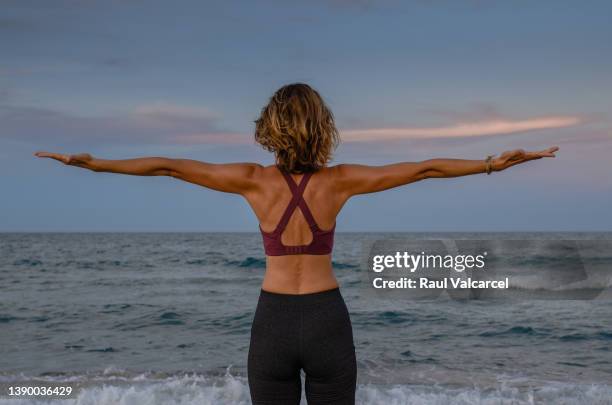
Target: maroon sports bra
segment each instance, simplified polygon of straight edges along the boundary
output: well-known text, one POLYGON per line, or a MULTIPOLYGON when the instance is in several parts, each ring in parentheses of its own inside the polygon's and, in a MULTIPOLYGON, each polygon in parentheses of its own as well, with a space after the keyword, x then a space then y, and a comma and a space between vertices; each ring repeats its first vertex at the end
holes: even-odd
POLYGON ((324 255, 332 252, 336 224, 329 230, 321 230, 317 224, 303 197, 303 193, 308 182, 313 172, 305 173, 298 186, 290 174, 279 168, 280 171, 288 184, 292 194, 292 198, 277 226, 272 232, 266 232, 261 229, 261 224, 259 227, 262 235, 265 252, 267 256, 277 256, 302 254, 315 255, 324 255), (310 228, 312 235, 312 240, 309 244, 292 246, 287 246, 282 243, 281 236, 287 225, 294 211, 298 206, 301 210, 310 228))

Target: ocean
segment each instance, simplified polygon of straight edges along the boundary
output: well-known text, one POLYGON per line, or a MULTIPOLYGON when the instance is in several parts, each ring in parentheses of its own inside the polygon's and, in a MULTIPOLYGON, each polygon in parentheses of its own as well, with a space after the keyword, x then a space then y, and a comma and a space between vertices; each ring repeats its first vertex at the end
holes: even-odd
MULTIPOLYGON (((77 396, 63 401, 36 399, 15 400, 0 396, 0 404, 246 404, 250 403, 246 372, 250 328, 266 263, 258 233, 4 233, 0 235, 0 384, 30 380, 78 384, 77 396)), ((612 234, 600 233, 493 234, 337 233, 333 262, 341 290, 351 314, 358 362, 357 404, 612 404, 612 299, 568 300, 455 300, 443 297, 429 300, 398 300, 368 295, 367 269, 362 264, 364 241, 394 237, 417 238, 612 239, 612 234)), ((607 290, 600 296, 610 297, 610 283, 597 286, 607 290)), ((538 291, 545 289, 544 283, 535 283, 538 291)), ((528 284, 515 287, 528 290, 528 284)), ((611 261, 612 252, 604 252, 611 261)))

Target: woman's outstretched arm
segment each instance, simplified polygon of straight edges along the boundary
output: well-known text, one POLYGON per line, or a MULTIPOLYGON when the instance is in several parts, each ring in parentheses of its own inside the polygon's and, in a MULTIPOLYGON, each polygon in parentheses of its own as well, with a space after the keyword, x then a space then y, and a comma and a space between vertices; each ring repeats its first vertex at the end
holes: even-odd
MULTIPOLYGON (((336 182, 339 191, 345 193, 347 198, 353 195, 371 193, 385 190, 429 178, 446 178, 463 176, 487 172, 487 160, 439 159, 431 159, 419 162, 408 162, 398 163, 381 166, 372 166, 353 164, 341 164, 336 167, 336 182)), ((558 147, 552 147, 545 150, 534 152, 529 152, 519 149, 502 153, 499 157, 492 158, 490 162, 490 171, 500 171, 521 163, 546 157, 554 157, 558 147)))
POLYGON ((256 187, 255 177, 261 165, 253 163, 240 163, 218 164, 209 163, 188 159, 178 159, 159 157, 147 157, 130 159, 112 160, 94 158, 89 154, 85 153, 72 155, 46 152, 36 152, 35 156, 55 159, 65 164, 84 168, 98 172, 105 172, 143 176, 168 176, 220 191, 241 194, 245 194, 256 187))

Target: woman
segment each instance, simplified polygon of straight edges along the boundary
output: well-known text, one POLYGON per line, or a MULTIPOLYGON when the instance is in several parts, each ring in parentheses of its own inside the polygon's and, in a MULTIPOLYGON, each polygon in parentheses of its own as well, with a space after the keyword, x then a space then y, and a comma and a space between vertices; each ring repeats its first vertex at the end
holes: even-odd
POLYGON ((350 317, 333 273, 331 257, 336 217, 349 198, 356 195, 381 191, 429 178, 455 177, 502 170, 520 163, 555 155, 556 147, 537 152, 511 151, 482 160, 436 159, 377 166, 351 164, 327 165, 339 140, 332 113, 317 92, 306 84, 298 83, 282 87, 274 94, 256 122, 255 140, 276 156, 276 165, 267 166, 251 163, 212 164, 193 160, 154 157, 119 160, 107 160, 95 158, 88 154, 69 155, 37 151, 36 156, 53 158, 67 164, 95 171, 147 176, 169 176, 216 190, 241 195, 247 200, 259 220, 266 256, 267 266, 252 327, 248 359, 248 377, 251 396, 254 404, 299 404, 301 395, 300 369, 304 369, 306 396, 309 404, 353 404, 355 400, 356 376, 356 361, 350 317))

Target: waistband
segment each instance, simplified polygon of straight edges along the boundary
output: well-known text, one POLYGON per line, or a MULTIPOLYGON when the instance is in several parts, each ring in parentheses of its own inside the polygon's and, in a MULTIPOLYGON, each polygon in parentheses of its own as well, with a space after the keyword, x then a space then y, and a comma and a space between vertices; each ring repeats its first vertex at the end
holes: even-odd
POLYGON ((303 294, 287 294, 271 292, 261 289, 260 294, 260 300, 269 303, 289 305, 293 304, 302 305, 314 304, 336 300, 343 299, 338 286, 336 288, 319 292, 303 294))

